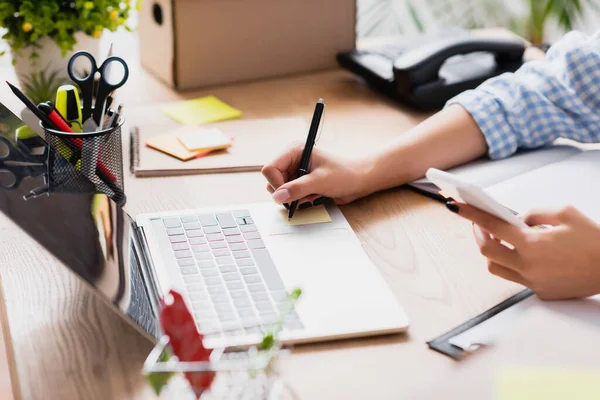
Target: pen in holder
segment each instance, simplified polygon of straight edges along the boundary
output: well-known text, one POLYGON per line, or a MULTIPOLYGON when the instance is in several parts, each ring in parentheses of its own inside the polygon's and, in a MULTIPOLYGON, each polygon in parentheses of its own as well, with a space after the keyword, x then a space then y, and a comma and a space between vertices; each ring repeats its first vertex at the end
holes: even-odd
POLYGON ((43 129, 46 141, 52 149, 69 162, 71 168, 65 167, 60 172, 56 171, 52 174, 55 179, 60 179, 60 185, 64 192, 66 188, 74 192, 88 192, 91 186, 95 192, 105 194, 119 205, 124 205, 126 201, 123 178, 123 156, 121 136, 121 128, 123 123, 121 119, 117 125, 93 132, 75 133, 63 132, 48 128, 41 124, 43 129))

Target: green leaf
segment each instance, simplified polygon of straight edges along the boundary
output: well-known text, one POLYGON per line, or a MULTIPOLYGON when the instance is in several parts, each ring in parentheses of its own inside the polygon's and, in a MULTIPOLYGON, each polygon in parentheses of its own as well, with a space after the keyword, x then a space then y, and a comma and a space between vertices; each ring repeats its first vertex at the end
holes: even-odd
POLYGON ((272 348, 275 342, 274 335, 271 333, 267 333, 263 338, 262 342, 258 346, 260 350, 268 350, 272 348))
MULTIPOLYGON (((148 382, 153 389, 157 396, 160 395, 161 392, 168 383, 168 382, 174 374, 173 372, 162 372, 158 373, 149 373, 144 376, 148 382)), ((166 362, 171 358, 171 354, 165 349, 158 362, 166 362)))

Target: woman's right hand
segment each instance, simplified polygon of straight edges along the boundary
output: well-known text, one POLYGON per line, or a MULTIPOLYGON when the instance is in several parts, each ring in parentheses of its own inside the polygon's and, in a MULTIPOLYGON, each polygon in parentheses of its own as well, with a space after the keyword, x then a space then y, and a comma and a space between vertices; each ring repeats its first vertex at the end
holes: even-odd
POLYGON ((292 148, 283 154, 271 163, 263 167, 262 172, 268 182, 267 189, 272 194, 275 201, 280 204, 290 203, 298 199, 300 204, 311 203, 316 199, 322 197, 332 198, 338 205, 348 203, 356 199, 370 194, 368 187, 369 162, 365 159, 345 159, 314 148, 309 167, 309 173, 295 180, 304 147, 300 145, 292 148))

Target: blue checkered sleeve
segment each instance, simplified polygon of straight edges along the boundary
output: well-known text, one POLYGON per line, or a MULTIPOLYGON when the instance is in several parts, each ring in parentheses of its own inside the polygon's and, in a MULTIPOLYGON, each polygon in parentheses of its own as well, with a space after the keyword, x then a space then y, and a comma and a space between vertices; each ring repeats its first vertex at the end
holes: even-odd
POLYGON ((483 133, 488 146, 489 158, 498 159, 509 156, 521 148, 536 148, 550 143, 559 137, 572 139, 581 142, 600 142, 600 32, 590 37, 578 32, 570 32, 549 49, 545 59, 526 63, 516 73, 506 73, 485 82, 476 89, 464 92, 450 100, 446 105, 459 104, 471 114, 483 133))

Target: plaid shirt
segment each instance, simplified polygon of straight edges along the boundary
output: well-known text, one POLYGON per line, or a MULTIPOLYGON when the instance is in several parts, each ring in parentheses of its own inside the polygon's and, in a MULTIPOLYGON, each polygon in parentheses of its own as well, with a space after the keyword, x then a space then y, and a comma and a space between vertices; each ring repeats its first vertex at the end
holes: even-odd
POLYGON ((460 104, 470 113, 484 134, 489 150, 489 158, 498 159, 512 155, 518 148, 534 148, 549 144, 559 137, 572 139, 581 142, 600 142, 600 32, 590 37, 578 32, 570 32, 548 50, 545 60, 531 61, 525 64, 516 73, 506 73, 485 82, 476 89, 467 91, 451 99, 447 104, 460 104))

